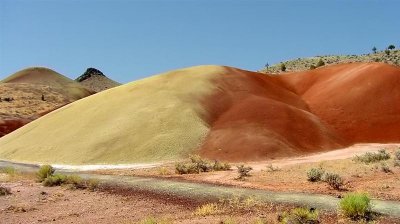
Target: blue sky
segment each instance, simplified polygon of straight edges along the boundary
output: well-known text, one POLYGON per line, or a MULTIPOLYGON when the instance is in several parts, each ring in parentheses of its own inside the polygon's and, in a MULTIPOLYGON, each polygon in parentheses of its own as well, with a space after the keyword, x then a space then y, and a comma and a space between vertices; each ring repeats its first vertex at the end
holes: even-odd
POLYGON ((301 57, 330 54, 353 54, 368 53, 373 46, 382 49, 391 44, 400 45, 400 1, 389 1, 345 0, 341 1, 311 0, 306 1, 294 0, 259 1, 243 0, 152 0, 148 1, 122 0, 0 0, 0 79, 28 66, 43 66, 51 68, 71 78, 75 78, 84 72, 87 67, 98 68, 111 78, 124 83, 173 69, 203 64, 214 64, 227 65, 249 70, 258 70, 266 63, 272 64, 285 60, 301 57))

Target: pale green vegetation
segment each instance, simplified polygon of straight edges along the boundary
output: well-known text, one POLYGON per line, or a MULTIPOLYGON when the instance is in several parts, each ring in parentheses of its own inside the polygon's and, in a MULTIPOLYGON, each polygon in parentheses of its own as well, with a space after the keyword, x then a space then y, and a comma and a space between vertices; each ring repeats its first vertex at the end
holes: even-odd
POLYGON ((304 208, 300 207, 302 208, 295 208, 291 210, 288 212, 284 212, 278 217, 278 221, 283 224, 294 224, 315 223, 319 223, 319 214, 317 210, 313 209, 304 208))
POLYGON ((342 177, 338 174, 334 173, 326 173, 324 176, 323 181, 327 183, 328 185, 337 190, 341 190, 344 186, 344 181, 342 177))
POLYGON ((222 163, 216 160, 212 162, 206 159, 204 159, 197 155, 193 155, 191 156, 190 157, 190 162, 186 163, 180 162, 176 163, 175 166, 176 173, 181 174, 191 174, 204 172, 219 171, 230 170, 231 166, 227 163, 222 163))
POLYGON ((362 219, 367 217, 371 211, 371 200, 368 194, 366 193, 348 193, 341 199, 340 204, 340 211, 347 217, 354 219, 362 219))
POLYGON ((242 164, 242 165, 237 166, 237 169, 239 176, 235 179, 240 180, 245 180, 246 178, 251 176, 250 173, 251 170, 253 170, 253 168, 249 166, 246 166, 242 164))
POLYGON ((142 220, 136 223, 139 224, 169 224, 173 223, 165 219, 158 219, 152 216, 149 216, 147 217, 142 220))
POLYGON ((316 182, 321 181, 325 172, 323 169, 319 168, 314 168, 310 169, 307 173, 308 181, 312 182, 316 182))
POLYGON ((198 207, 194 212, 194 215, 199 216, 203 216, 214 215, 220 213, 221 211, 219 207, 216 203, 209 203, 198 207))
POLYGON ((376 53, 373 52, 369 54, 357 55, 333 55, 319 56, 303 58, 299 58, 292 60, 286 61, 265 67, 260 72, 271 73, 278 73, 282 71, 281 65, 284 64, 285 66, 285 71, 300 71, 318 68, 320 66, 317 66, 319 61, 323 61, 325 65, 354 62, 382 62, 396 65, 400 65, 400 50, 394 50, 396 49, 388 50, 389 54, 384 51, 386 50, 379 51, 375 48, 372 49, 376 51, 376 53))
POLYGON ((97 189, 99 186, 99 181, 96 179, 82 179, 80 176, 76 175, 67 175, 56 173, 53 167, 49 165, 44 165, 40 167, 40 168, 37 172, 37 177, 38 181, 42 183, 43 185, 48 187, 55 186, 65 185, 69 187, 71 189, 88 189, 93 191, 97 189))
POLYGON ((367 164, 372 163, 378 162, 390 159, 390 154, 384 149, 374 153, 368 152, 362 155, 356 155, 353 160, 358 162, 362 162, 367 164))
POLYGON ((10 176, 13 176, 17 174, 17 172, 15 168, 10 166, 2 168, 0 168, 0 173, 4 173, 10 176))

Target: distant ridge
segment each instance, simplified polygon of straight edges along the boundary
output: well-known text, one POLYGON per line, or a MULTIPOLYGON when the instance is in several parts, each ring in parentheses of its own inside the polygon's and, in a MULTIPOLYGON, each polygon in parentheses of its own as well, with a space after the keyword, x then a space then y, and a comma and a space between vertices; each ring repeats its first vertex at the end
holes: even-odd
POLYGON ((0 81, 0 98, 4 100, 0 100, 0 137, 9 133, 31 121, 37 119, 45 114, 65 105, 95 93, 79 83, 64 76, 51 69, 42 67, 31 67, 17 72, 0 81), (12 99, 7 101, 4 99, 12 99))
POLYGON ((379 51, 375 53, 356 55, 330 55, 310 57, 300 58, 285 61, 272 65, 266 66, 259 71, 265 73, 283 73, 281 67, 283 63, 286 68, 286 72, 293 72, 309 70, 313 66, 317 67, 319 61, 323 61, 324 65, 331 65, 344 63, 365 62, 380 62, 392 65, 400 66, 400 50, 390 50, 389 54, 384 51, 379 51))
POLYGON ((112 88, 120 85, 120 83, 114 81, 105 76, 101 71, 95 68, 88 68, 82 75, 75 79, 76 81, 80 83, 87 88, 93 91, 98 92, 112 88))

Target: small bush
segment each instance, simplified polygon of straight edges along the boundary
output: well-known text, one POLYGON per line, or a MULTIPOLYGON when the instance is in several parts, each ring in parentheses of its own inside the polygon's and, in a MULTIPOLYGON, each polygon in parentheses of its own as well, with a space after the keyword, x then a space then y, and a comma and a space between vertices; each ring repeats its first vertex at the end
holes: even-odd
POLYGON ((70 185, 71 189, 85 189, 86 187, 84 182, 80 176, 76 175, 68 175, 70 176, 66 176, 65 181, 64 183, 70 185))
POLYGON ((286 66, 283 62, 280 67, 282 69, 280 70, 284 72, 285 70, 286 72, 286 66))
POLYGON ((399 150, 395 152, 395 159, 400 160, 400 150, 399 150))
POLYGON ((11 189, 7 187, 4 186, 0 186, 0 196, 5 196, 11 194, 11 189))
POLYGON ((141 224, 168 224, 173 223, 165 219, 156 219, 155 217, 149 216, 138 222, 136 223, 141 224))
POLYGON ((382 163, 381 166, 381 170, 386 173, 393 173, 393 172, 390 168, 386 163, 382 163))
POLYGON ((323 169, 319 168, 314 168, 310 169, 307 173, 307 180, 311 182, 316 182, 321 181, 323 176, 325 172, 323 169))
POLYGON ((4 173, 10 175, 10 176, 14 176, 16 173, 16 169, 14 167, 8 166, 9 167, 5 167, 0 169, 0 173, 4 173))
POLYGON ((50 165, 42 165, 38 171, 37 172, 37 178, 39 182, 43 182, 47 177, 48 179, 48 177, 53 175, 55 171, 53 167, 50 165))
POLYGON ((222 163, 216 160, 215 161, 213 166, 213 170, 216 171, 226 171, 231 169, 231 165, 228 163, 222 163))
POLYGON ((382 149, 375 153, 368 152, 360 156, 357 155, 353 160, 355 161, 362 162, 367 164, 381 161, 390 159, 390 154, 384 149, 382 149))
POLYGON ((325 65, 325 62, 321 59, 320 59, 317 64, 316 67, 320 67, 325 65))
POLYGON ((175 166, 176 173, 179 174, 188 174, 199 173, 199 172, 196 165, 195 164, 187 163, 177 163, 175 166))
POLYGON ((371 201, 369 195, 365 193, 351 193, 347 194, 341 199, 340 204, 340 209, 343 214, 347 217, 354 219, 366 218, 366 217, 371 211, 371 201))
POLYGON ((267 172, 274 172, 282 170, 278 167, 277 166, 275 167, 271 164, 270 164, 266 166, 267 170, 267 172))
POLYGON ((65 183, 66 183, 67 177, 67 176, 60 174, 57 174, 49 176, 41 183, 45 186, 51 187, 52 186, 59 186, 65 183))
POLYGON ((219 209, 217 204, 213 203, 207 203, 209 204, 205 204, 195 209, 194 215, 199 216, 204 216, 213 215, 219 213, 219 209))
POLYGON ((89 190, 94 191, 99 188, 100 184, 100 181, 98 179, 90 178, 92 179, 88 179, 86 182, 86 186, 89 190))
POLYGON ((237 222, 231 217, 229 217, 225 219, 221 221, 220 220, 220 224, 236 224, 237 222))
POLYGON ((239 175, 237 178, 238 180, 242 180, 246 178, 247 177, 251 176, 250 173, 250 172, 253 168, 249 166, 240 165, 238 166, 237 167, 239 175))
POLYGON ((314 65, 310 65, 310 70, 316 69, 316 66, 314 65))
POLYGON ((394 160, 393 164, 395 168, 396 167, 400 167, 400 160, 394 160))
POLYGON ((213 163, 205 159, 203 159, 199 156, 198 155, 194 155, 190 157, 191 162, 189 163, 176 163, 175 166, 176 173, 181 174, 191 174, 204 172, 217 171, 226 170, 230 170, 231 166, 227 163, 222 163, 218 161, 216 161, 213 163))
POLYGON ((326 173, 324 176, 324 181, 329 184, 328 185, 337 190, 341 190, 344 185, 344 182, 342 177, 340 177, 340 175, 333 173, 326 173))
POLYGON ((314 209, 300 208, 296 208, 294 209, 293 209, 289 212, 285 212, 278 216, 278 220, 280 223, 287 224, 306 224, 304 223, 311 224, 315 224, 319 223, 319 216, 318 211, 314 209))
POLYGON ((159 167, 158 172, 158 174, 163 176, 166 175, 170 175, 171 174, 169 170, 167 169, 169 168, 163 167, 159 167))

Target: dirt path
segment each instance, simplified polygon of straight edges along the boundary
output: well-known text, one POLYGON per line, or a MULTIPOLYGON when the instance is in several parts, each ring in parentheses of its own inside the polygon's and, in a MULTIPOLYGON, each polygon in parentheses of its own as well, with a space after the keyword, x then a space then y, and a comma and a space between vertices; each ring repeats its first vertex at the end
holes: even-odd
MULTIPOLYGON (((336 210, 338 205, 339 199, 331 196, 315 194, 280 192, 275 192, 262 190, 234 187, 221 186, 209 184, 200 183, 184 182, 172 180, 124 176, 87 174, 81 173, 76 173, 85 178, 97 178, 101 183, 108 184, 117 185, 147 192, 175 197, 191 199, 209 199, 218 200, 226 198, 239 197, 252 197, 261 202, 270 203, 284 203, 300 205, 330 210, 336 210)), ((400 217, 400 202, 377 200, 373 200, 374 205, 373 210, 379 213, 389 215, 393 217, 400 217)), ((16 164, 8 162, 0 161, 0 167, 11 166, 26 172, 33 172, 38 168, 30 165, 28 166, 21 164, 16 164)))
POLYGON ((259 171, 265 168, 266 164, 271 164, 274 166, 282 167, 292 165, 306 163, 320 162, 324 161, 345 159, 354 157, 355 155, 359 155, 368 152, 375 152, 381 149, 390 148, 399 148, 400 144, 391 144, 369 143, 363 144, 356 144, 352 146, 345 148, 322 153, 315 154, 307 156, 280 159, 276 160, 272 160, 257 162, 247 163, 252 166, 254 170, 259 171))

